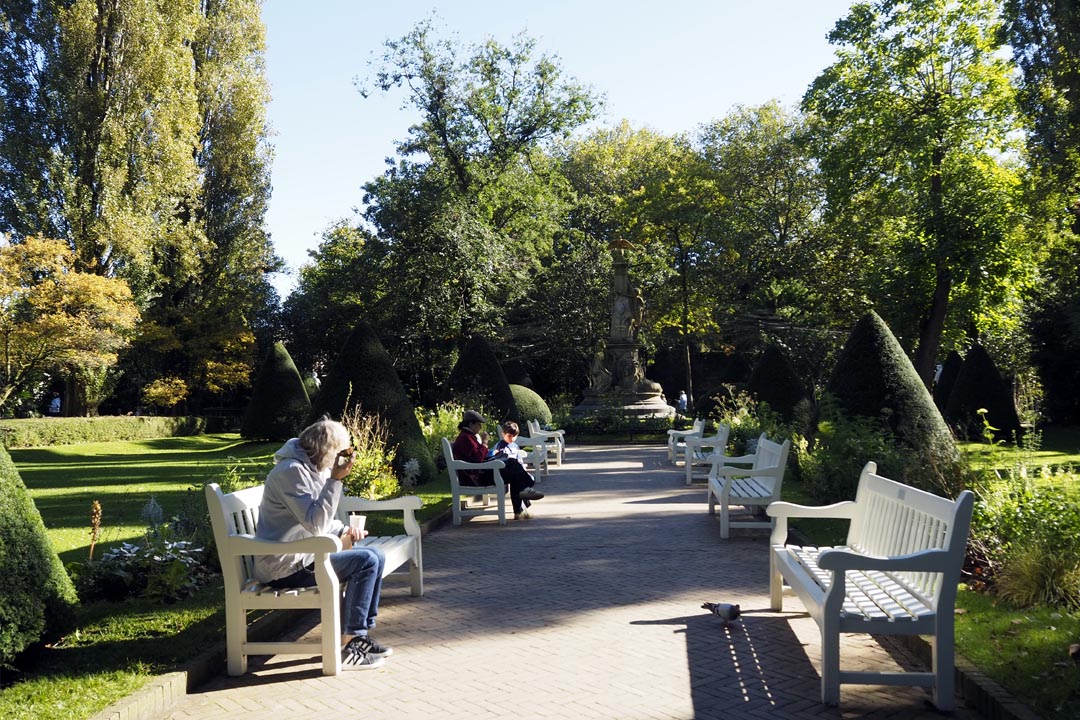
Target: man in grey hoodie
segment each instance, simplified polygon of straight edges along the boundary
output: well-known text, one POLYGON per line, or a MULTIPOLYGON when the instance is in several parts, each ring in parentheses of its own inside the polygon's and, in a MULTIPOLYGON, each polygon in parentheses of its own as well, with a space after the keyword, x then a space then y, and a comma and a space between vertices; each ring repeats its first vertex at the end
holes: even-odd
MULTIPOLYGON (((275 465, 266 478, 256 537, 263 540, 288 541, 333 533, 341 538, 344 550, 330 555, 330 563, 340 582, 346 585, 343 603, 343 636, 342 667, 349 670, 370 669, 380 667, 393 650, 368 636, 377 615, 385 557, 379 549, 352 545, 366 536, 368 532, 351 528, 336 518, 342 491, 342 481, 352 469, 353 455, 349 433, 340 423, 325 418, 304 429, 274 454, 275 465)), ((256 556, 255 575, 259 581, 276 588, 314 587, 313 554, 256 556)))

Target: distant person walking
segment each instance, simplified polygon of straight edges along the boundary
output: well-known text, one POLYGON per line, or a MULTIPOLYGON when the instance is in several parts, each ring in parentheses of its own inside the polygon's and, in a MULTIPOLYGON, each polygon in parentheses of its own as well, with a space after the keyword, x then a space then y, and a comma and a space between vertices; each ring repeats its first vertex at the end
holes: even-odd
POLYGON ((680 413, 684 413, 687 409, 688 403, 688 398, 687 394, 685 390, 681 390, 677 400, 677 408, 680 413))
POLYGON ((61 407, 62 403, 60 395, 58 392, 54 392, 48 408, 48 415, 54 417, 59 417, 61 413, 61 407))

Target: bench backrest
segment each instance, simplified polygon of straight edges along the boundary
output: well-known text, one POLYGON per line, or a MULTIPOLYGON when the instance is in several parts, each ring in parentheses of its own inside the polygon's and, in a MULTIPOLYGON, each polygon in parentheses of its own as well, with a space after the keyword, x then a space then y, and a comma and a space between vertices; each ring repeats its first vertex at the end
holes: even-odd
POLYGON ((847 546, 862 553, 880 556, 901 556, 925 550, 943 550, 950 554, 951 560, 947 565, 955 570, 948 573, 929 572, 901 573, 906 584, 920 593, 927 602, 938 598, 942 587, 956 587, 964 556, 974 500, 974 494, 968 490, 962 491, 955 501, 877 475, 875 463, 869 461, 862 471, 856 497, 857 511, 850 524, 847 546))
POLYGON ((463 469, 463 465, 467 462, 454 458, 451 443, 448 438, 442 437, 441 443, 449 477, 452 488, 456 488, 460 487, 460 480, 458 476, 458 472, 463 469))
POLYGON ((758 438, 753 468, 757 470, 772 468, 777 468, 782 472, 786 465, 791 443, 790 438, 782 443, 778 443, 769 439, 763 432, 758 438))
POLYGON ((209 483, 204 487, 215 540, 224 577, 227 584, 238 586, 243 586, 254 574, 254 558, 249 555, 241 555, 231 551, 231 540, 239 536, 253 537, 256 532, 264 486, 260 485, 224 494, 217 483, 209 483))

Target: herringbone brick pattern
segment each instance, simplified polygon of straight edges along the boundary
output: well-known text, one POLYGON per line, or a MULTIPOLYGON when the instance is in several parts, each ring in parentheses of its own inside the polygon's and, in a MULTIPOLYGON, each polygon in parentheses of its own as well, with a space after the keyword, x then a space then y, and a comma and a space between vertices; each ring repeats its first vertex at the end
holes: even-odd
MULTIPOLYGON (((382 669, 324 678, 312 658, 272 658, 241 679, 222 676, 169 713, 168 720, 207 720, 252 713, 257 717, 322 720, 337 716, 364 718, 569 718, 635 720, 822 718, 940 718, 924 691, 914 688, 843 686, 840 709, 819 704, 819 638, 816 625, 800 612, 768 612, 766 533, 749 530, 723 542, 716 519, 707 515, 703 487, 686 488, 682 471, 667 465, 664 448, 575 447, 540 486, 549 497, 534 504, 534 518, 500 527, 490 518, 477 518, 459 527, 445 526, 424 538, 426 597, 411 598, 404 583, 387 582, 376 637, 397 651, 382 669), (743 620, 728 627, 699 607, 703 601, 740 602, 743 620)), ((844 667, 894 668, 909 661, 866 636, 848 636, 841 641, 844 667)), ((962 708, 952 716, 964 720, 979 716, 962 708)))

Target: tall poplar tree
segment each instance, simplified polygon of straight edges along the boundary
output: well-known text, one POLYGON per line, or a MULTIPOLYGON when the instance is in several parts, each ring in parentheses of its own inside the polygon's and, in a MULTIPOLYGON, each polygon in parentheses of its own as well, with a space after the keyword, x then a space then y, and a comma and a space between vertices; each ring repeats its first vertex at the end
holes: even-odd
POLYGON ((888 287, 881 300, 893 303, 897 315, 913 307, 917 312, 901 334, 917 337, 914 364, 924 383, 930 383, 951 303, 959 290, 971 291, 985 279, 1010 273, 1007 244, 1014 241, 1018 219, 1013 209, 1017 182, 1012 170, 1000 160, 1016 125, 1008 61, 1001 56, 997 4, 988 0, 879 0, 856 3, 828 36, 837 48, 837 61, 816 78, 804 99, 804 107, 822 121, 821 153, 834 219, 872 244, 865 256, 872 273, 862 281, 888 287))

